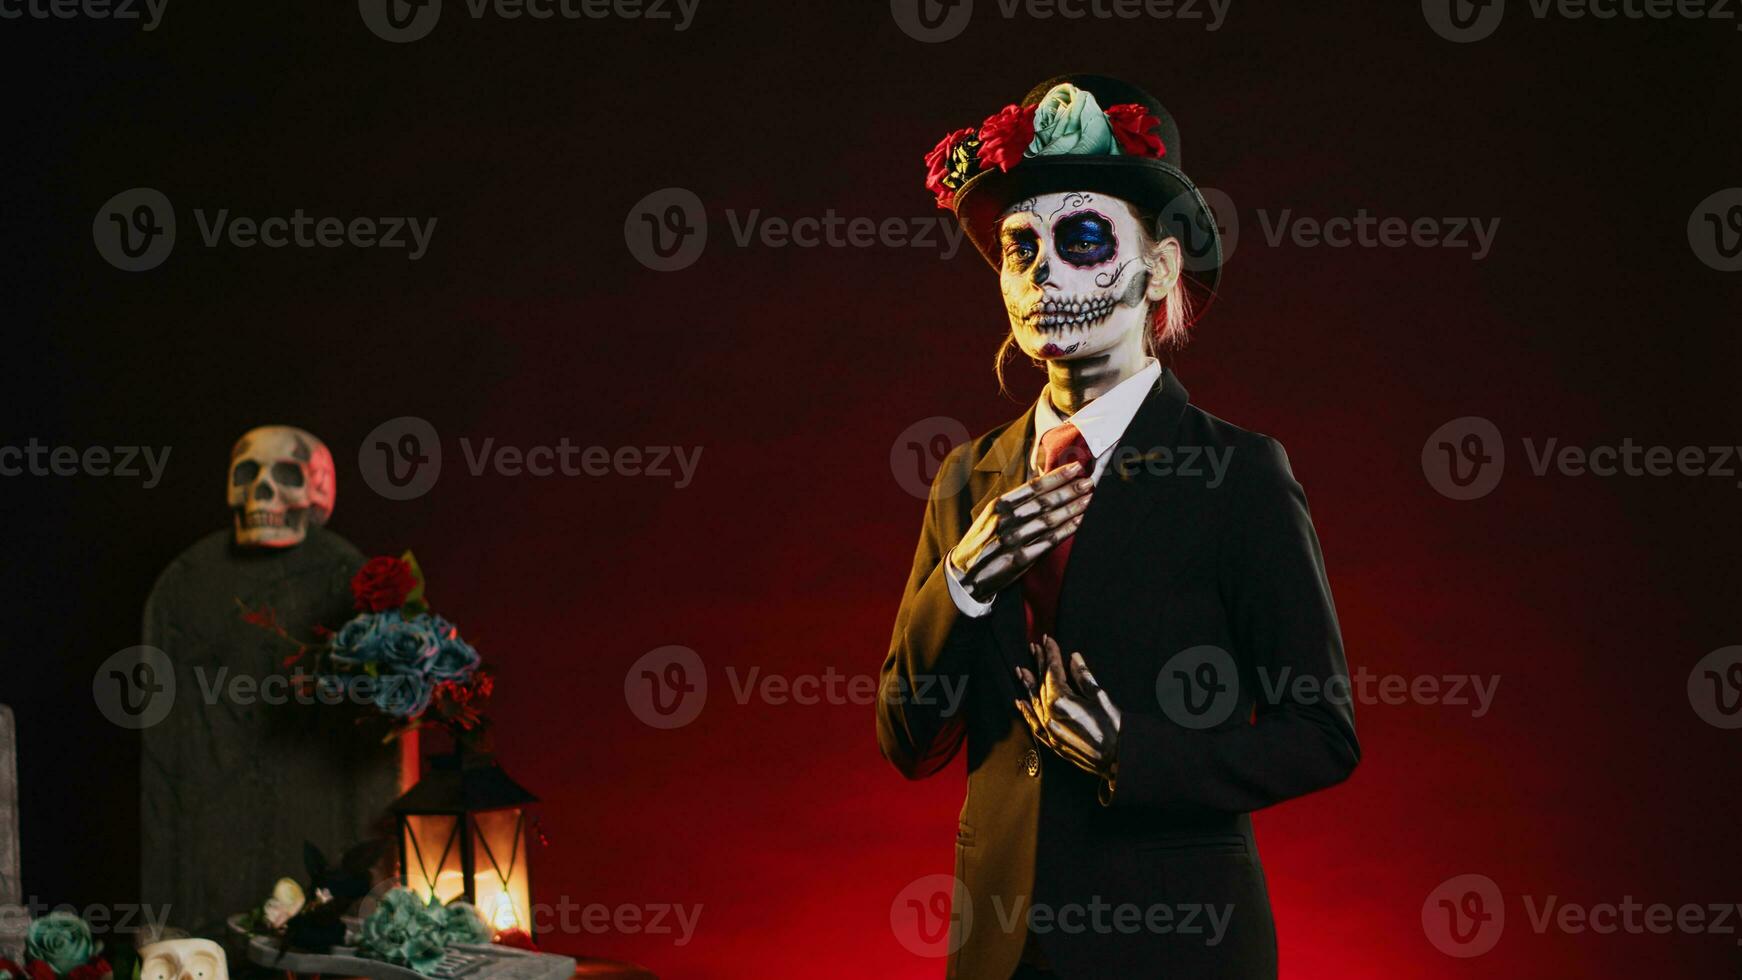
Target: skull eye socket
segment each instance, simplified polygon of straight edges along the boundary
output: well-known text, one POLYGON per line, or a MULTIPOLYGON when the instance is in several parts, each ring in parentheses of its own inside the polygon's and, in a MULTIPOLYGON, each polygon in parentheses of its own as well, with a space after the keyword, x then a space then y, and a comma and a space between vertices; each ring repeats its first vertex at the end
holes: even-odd
POLYGON ((164 956, 155 956, 146 962, 141 972, 141 980, 170 980, 176 975, 172 965, 164 956))
POLYGON ((272 465, 271 475, 275 483, 287 487, 301 487, 304 483, 304 477, 302 468, 294 463, 280 461, 272 465))
POLYGON ((197 954, 190 958, 188 965, 191 976, 197 980, 209 980, 216 975, 215 959, 208 954, 197 954))
POLYGON ((1116 254, 1118 245, 1112 222, 1099 212, 1085 211, 1067 216, 1059 221, 1054 230, 1056 249, 1063 260, 1079 267, 1092 266, 1109 260, 1116 254))
POLYGON ((232 482, 234 486, 243 486, 253 482, 260 470, 258 462, 251 460, 243 460, 237 464, 233 471, 232 482))

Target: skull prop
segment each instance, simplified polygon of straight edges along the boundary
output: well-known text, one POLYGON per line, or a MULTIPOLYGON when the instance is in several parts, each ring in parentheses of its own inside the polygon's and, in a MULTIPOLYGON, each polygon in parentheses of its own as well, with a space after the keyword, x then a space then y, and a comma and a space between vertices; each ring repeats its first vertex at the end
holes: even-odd
POLYGON ((1006 211, 1000 221, 1001 286, 1014 338, 1026 355, 1043 360, 1078 359, 1105 353, 1147 329, 1153 304, 1165 296, 1167 289, 1156 245, 1128 202, 1102 193, 1067 192, 1050 194, 1019 202, 1006 211))
POLYGON ((310 524, 324 525, 332 513, 336 492, 335 467, 329 450, 319 439, 300 429, 284 426, 263 426, 244 433, 231 450, 227 500, 234 516, 235 541, 243 547, 288 548, 303 542, 310 524))
POLYGON ((139 951, 141 960, 140 980, 228 980, 227 966, 224 951, 216 942, 205 939, 188 938, 162 941, 145 946, 139 951))

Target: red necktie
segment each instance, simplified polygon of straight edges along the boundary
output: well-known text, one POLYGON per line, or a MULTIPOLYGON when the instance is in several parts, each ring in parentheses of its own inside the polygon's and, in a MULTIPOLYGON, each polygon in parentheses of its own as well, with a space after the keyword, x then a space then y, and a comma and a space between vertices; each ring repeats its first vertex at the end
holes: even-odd
MULTIPOLYGON (((1041 635, 1054 635, 1057 603, 1074 536, 1063 540, 1036 561, 1022 577, 1024 601, 1029 636, 1032 642, 1039 642, 1041 635)), ((1084 478, 1093 476, 1094 458, 1078 429, 1068 422, 1050 429, 1040 439, 1043 456, 1042 471, 1047 472, 1071 462, 1082 462, 1084 478)))

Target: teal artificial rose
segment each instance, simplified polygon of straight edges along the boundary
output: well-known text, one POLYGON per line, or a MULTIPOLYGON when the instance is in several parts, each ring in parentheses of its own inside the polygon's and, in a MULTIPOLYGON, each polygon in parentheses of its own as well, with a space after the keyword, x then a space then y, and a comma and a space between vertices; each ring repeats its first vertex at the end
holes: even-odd
POLYGON ((1048 91, 1035 108, 1033 120, 1034 136, 1027 149, 1027 156, 1071 155, 1118 155, 1120 151, 1107 117, 1091 93, 1066 83, 1058 85, 1048 91))
POLYGON ((99 948, 88 925, 78 916, 65 912, 53 912, 32 922, 28 930, 25 949, 26 959, 44 961, 58 974, 64 975, 85 964, 97 954, 99 948))
POLYGON ((491 941, 491 931, 477 908, 469 903, 461 901, 456 901, 444 907, 443 936, 447 943, 485 944, 491 941))
POLYGON ((401 966, 428 975, 440 961, 449 945, 455 943, 486 943, 490 941, 490 931, 475 908, 459 900, 446 906, 433 897, 426 902, 408 889, 396 887, 385 895, 376 909, 363 923, 357 947, 368 957, 401 966))

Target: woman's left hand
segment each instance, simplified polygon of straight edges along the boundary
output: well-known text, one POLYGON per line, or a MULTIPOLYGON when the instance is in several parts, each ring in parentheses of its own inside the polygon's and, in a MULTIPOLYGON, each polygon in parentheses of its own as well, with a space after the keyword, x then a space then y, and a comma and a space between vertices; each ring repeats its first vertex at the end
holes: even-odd
POLYGON ((1029 644, 1037 662, 1035 672, 1017 667, 1018 679, 1030 697, 1014 702, 1037 740, 1091 774, 1109 778, 1114 775, 1121 713, 1096 681, 1080 653, 1072 653, 1068 677, 1059 647, 1050 636, 1043 636, 1041 644, 1029 644))

